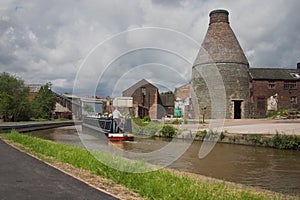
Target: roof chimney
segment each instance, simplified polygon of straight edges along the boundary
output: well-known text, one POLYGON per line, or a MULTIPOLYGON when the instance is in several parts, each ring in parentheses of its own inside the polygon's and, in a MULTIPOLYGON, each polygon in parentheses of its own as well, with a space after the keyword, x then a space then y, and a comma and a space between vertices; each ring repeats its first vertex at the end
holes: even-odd
POLYGON ((208 24, 211 24, 217 22, 224 22, 229 24, 229 22, 228 18, 229 12, 225 10, 212 10, 214 11, 210 12, 209 17, 210 15, 210 23, 208 24))

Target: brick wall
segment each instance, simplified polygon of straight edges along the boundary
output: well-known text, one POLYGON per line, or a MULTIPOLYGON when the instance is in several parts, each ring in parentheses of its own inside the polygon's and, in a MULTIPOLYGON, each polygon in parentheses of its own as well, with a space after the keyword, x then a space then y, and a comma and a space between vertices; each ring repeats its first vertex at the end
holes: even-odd
POLYGON ((175 89, 175 94, 174 92, 175 98, 177 98, 185 99, 191 96, 191 89, 190 91, 191 84, 189 83, 187 84, 175 89))
POLYGON ((296 88, 294 89, 285 89, 284 86, 285 82, 280 80, 272 82, 271 82, 267 80, 252 80, 251 97, 251 106, 252 116, 255 117, 262 116, 266 116, 267 112, 267 99, 271 96, 275 95, 277 92, 278 96, 278 110, 291 109, 298 109, 300 104, 299 105, 300 91, 300 81, 299 79, 296 83, 296 88), (291 97, 297 97, 297 103, 291 103, 291 97), (265 109, 260 108, 261 105, 263 101, 264 98, 265 109))
MULTIPOLYGON (((142 112, 141 111, 141 115, 145 115, 143 113, 148 113, 152 119, 156 119, 157 117, 157 108, 156 104, 158 103, 158 90, 156 87, 149 83, 150 84, 145 84, 137 88, 133 91, 132 90, 128 90, 123 92, 123 96, 132 97, 133 97, 133 103, 146 110, 148 111, 146 112, 142 112), (151 112, 149 112, 150 110, 151 107, 151 112), (154 108, 153 106, 154 104, 154 108)), ((145 116, 138 116, 142 118, 145 116)))

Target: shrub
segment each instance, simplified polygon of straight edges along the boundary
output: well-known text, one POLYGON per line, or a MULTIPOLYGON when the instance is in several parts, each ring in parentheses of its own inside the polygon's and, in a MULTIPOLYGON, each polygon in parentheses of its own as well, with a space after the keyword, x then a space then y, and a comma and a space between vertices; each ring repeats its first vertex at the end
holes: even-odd
POLYGON ((171 123, 176 125, 181 124, 181 120, 176 119, 171 123))
POLYGON ((135 124, 139 126, 143 126, 143 120, 139 118, 132 118, 132 119, 134 123, 135 124))
POLYGON ((157 132, 158 131, 161 129, 162 125, 158 123, 152 122, 141 122, 140 124, 134 123, 132 123, 132 133, 136 135, 150 136, 154 136, 157 132), (147 125, 144 124, 147 123, 147 125))
POLYGON ((277 133, 273 138, 274 146, 274 148, 279 149, 296 150, 300 151, 300 137, 295 135, 281 135, 277 133))
POLYGON ((144 122, 151 122, 151 120, 150 116, 145 116, 143 119, 144 122))
POLYGON ((224 132, 221 132, 220 137, 221 142, 225 137, 225 136, 224 132))
POLYGON ((172 136, 176 135, 177 130, 173 126, 167 125, 163 126, 163 127, 160 132, 161 132, 162 136, 167 137, 174 137, 172 136))
POLYGON ((186 124, 188 124, 188 120, 186 119, 184 119, 183 123, 186 124))
POLYGON ((204 131, 198 131, 196 135, 197 138, 198 136, 200 140, 203 140, 207 134, 207 130, 202 130, 204 131))

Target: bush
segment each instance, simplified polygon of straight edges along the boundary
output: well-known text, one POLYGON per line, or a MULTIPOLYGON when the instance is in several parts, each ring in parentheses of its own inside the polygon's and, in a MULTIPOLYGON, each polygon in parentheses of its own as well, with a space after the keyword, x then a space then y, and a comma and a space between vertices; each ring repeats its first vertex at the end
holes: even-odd
POLYGON ((134 123, 135 124, 139 126, 143 126, 143 120, 139 118, 132 118, 132 119, 134 123))
POLYGON ((150 116, 145 116, 143 119, 144 122, 151 122, 151 120, 150 116))
POLYGON ((204 131, 199 131, 196 133, 196 137, 197 137, 201 140, 203 140, 207 134, 207 130, 202 130, 204 131))
POLYGON ((283 135, 277 134, 273 137, 274 147, 274 148, 279 149, 296 150, 300 151, 300 137, 295 135, 283 135))
POLYGON ((134 122, 133 124, 132 122, 132 133, 136 135, 153 136, 155 135, 157 131, 161 129, 162 125, 158 123, 152 122, 143 122, 138 123, 134 122), (146 125, 145 123, 146 123, 148 124, 146 125))
POLYGON ((161 132, 162 136, 167 137, 174 137, 172 136, 176 135, 177 131, 175 127, 174 129, 174 127, 169 125, 167 125, 163 126, 163 127, 160 132, 161 132))
POLYGON ((188 120, 186 119, 184 119, 183 123, 186 124, 188 124, 188 120))
POLYGON ((176 125, 181 124, 182 121, 177 119, 176 119, 171 123, 176 125))

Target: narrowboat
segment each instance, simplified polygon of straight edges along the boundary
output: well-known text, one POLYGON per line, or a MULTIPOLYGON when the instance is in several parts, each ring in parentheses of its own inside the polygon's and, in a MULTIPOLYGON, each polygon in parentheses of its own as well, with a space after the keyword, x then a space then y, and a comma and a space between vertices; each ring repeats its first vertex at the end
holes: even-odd
POLYGON ((101 138, 105 137, 110 141, 134 141, 134 137, 132 133, 131 119, 127 118, 119 123, 115 120, 109 117, 88 116, 87 116, 83 118, 83 121, 82 126, 83 130, 87 128, 92 130, 96 136, 103 137, 101 138))

